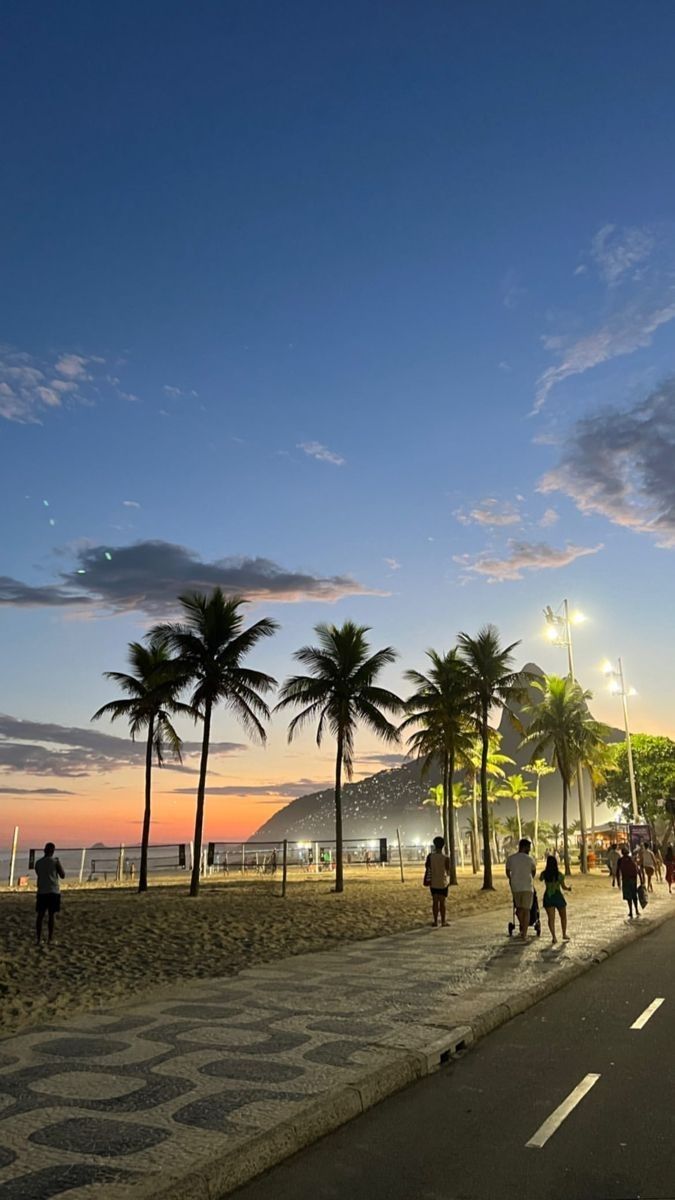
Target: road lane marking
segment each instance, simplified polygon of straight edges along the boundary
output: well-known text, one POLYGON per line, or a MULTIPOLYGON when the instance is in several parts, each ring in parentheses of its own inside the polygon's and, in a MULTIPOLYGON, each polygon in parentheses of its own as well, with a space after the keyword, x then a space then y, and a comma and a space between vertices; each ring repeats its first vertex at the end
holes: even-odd
POLYGON ((641 1030, 664 1002, 665 998, 656 998, 643 1012, 630 1027, 631 1030, 641 1030))
POLYGON ((541 1126, 534 1135, 526 1144, 526 1148, 542 1148, 550 1138, 600 1078, 600 1074, 590 1074, 586 1075, 572 1092, 541 1126))

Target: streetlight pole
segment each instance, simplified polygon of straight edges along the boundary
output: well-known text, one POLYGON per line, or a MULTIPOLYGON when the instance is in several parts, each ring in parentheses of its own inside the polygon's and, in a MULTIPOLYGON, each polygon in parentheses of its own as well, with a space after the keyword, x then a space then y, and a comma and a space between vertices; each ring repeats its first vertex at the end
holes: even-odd
POLYGON ((568 660, 569 674, 573 682, 576 682, 573 653, 572 635, 570 618, 568 600, 564 599, 563 603, 564 613, 564 619, 566 635, 566 642, 568 654, 568 660))
POLYGON ((618 657, 618 668, 615 672, 609 665, 609 670, 604 671, 616 681, 611 686, 612 692, 621 696, 623 714, 629 778, 631 797, 633 821, 637 824, 639 820, 636 785, 630 732, 627 700, 629 696, 635 694, 634 689, 627 689, 623 669, 622 659, 618 657))

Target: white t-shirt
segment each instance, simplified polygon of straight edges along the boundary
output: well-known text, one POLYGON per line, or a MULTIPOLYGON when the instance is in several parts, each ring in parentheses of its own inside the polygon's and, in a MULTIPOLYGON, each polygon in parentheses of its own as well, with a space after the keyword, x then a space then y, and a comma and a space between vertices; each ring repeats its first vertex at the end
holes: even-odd
POLYGON ((643 848, 641 852, 642 864, 644 868, 655 869, 655 858, 651 850, 647 848, 643 848))
POLYGON ((536 868, 534 861, 528 854, 520 851, 509 856, 506 862, 506 869, 509 877, 511 889, 514 893, 533 891, 533 878, 536 868))

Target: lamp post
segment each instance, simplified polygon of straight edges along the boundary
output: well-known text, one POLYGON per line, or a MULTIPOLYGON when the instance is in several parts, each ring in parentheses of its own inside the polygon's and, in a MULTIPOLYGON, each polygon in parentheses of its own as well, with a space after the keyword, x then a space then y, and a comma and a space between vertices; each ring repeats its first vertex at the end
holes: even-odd
MULTIPOLYGON (((577 682, 575 673, 572 632, 572 626, 584 622, 586 618, 583 613, 577 611, 570 613, 567 597, 555 612, 550 605, 543 610, 547 625, 547 635, 551 644, 564 647, 567 651, 569 677, 573 683, 577 682)), ((580 763, 577 772, 577 784, 581 833, 581 868, 583 874, 587 872, 587 860, 585 810, 582 766, 580 763)))
POLYGON ((624 721, 625 735, 633 819, 634 823, 638 823, 639 818, 635 777, 629 722, 627 699, 637 694, 634 688, 627 688, 623 668, 622 660, 619 656, 615 670, 609 662, 604 663, 603 671, 610 681, 610 691, 621 698, 624 721))

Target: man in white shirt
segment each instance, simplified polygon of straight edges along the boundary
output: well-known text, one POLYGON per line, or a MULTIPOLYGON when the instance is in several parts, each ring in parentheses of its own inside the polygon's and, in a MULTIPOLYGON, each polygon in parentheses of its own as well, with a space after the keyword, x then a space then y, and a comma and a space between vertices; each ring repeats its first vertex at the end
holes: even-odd
POLYGON ((520 840, 518 852, 510 855, 506 862, 506 874, 509 880, 520 928, 520 935, 522 940, 526 940, 533 897, 533 881, 536 871, 536 865, 530 854, 531 842, 525 838, 520 840))
POLYGON ((59 859, 55 855, 55 845, 50 842, 45 845, 44 856, 36 861, 34 867, 37 877, 37 887, 36 910, 37 914, 36 929, 37 945, 41 944, 42 927, 45 912, 48 916, 48 943, 53 941, 55 914, 60 911, 60 880, 65 877, 64 871, 59 859))

